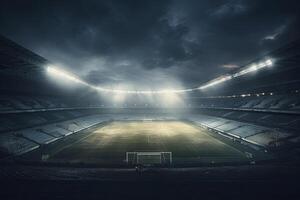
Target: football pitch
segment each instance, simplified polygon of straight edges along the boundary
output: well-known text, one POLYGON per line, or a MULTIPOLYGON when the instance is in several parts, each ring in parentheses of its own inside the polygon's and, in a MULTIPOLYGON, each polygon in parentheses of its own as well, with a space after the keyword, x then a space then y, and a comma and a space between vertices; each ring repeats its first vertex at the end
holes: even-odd
POLYGON ((211 163, 248 161, 245 154, 236 148, 212 136, 207 130, 184 121, 115 121, 100 127, 71 144, 65 146, 50 157, 49 161, 59 161, 75 163, 87 163, 110 164, 125 164, 126 152, 172 152, 172 156, 173 164, 211 163))

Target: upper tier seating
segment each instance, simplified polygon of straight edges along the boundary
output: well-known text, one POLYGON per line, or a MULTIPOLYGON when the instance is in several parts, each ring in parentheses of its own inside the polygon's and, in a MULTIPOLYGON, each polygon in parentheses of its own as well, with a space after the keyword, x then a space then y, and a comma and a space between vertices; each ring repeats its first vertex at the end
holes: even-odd
POLYGON ((196 101, 194 100, 193 106, 213 108, 231 108, 246 109, 269 110, 280 110, 295 111, 299 111, 300 113, 300 96, 299 94, 295 94, 293 95, 277 95, 261 96, 241 97, 221 98, 199 99, 196 101))
POLYGON ((108 120, 110 117, 103 115, 92 115, 89 116, 77 118, 73 120, 69 120, 58 123, 51 124, 39 126, 32 128, 25 129, 14 132, 8 132, 0 134, 0 149, 1 155, 20 155, 40 147, 41 145, 45 145, 53 142, 61 138, 72 134, 80 131, 86 128, 88 128, 96 124, 101 123, 108 120))
POLYGON ((255 125, 227 119, 216 117, 204 115, 194 115, 189 119, 201 125, 233 137, 250 143, 256 145, 263 147, 268 147, 274 145, 278 142, 283 140, 290 141, 289 138, 293 138, 297 137, 297 136, 287 132, 283 131, 276 130, 268 127, 260 126, 255 125))

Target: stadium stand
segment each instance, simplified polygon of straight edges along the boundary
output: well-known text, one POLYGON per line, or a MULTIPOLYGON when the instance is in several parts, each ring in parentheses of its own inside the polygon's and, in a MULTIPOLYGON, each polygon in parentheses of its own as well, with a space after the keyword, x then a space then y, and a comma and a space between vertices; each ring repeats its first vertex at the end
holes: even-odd
POLYGON ((23 154, 40 147, 41 145, 45 145, 67 136, 83 130, 90 127, 108 120, 108 117, 100 115, 89 115, 91 116, 82 117, 71 120, 67 120, 59 123, 50 124, 42 126, 38 126, 33 128, 20 130, 15 132, 0 133, 0 145, 1 155, 18 155, 23 154))
MULTIPOLYGON (((195 115, 189 119, 201 125, 220 133, 225 134, 234 138, 240 139, 243 141, 256 145, 266 148, 274 146, 274 144, 285 139, 292 137, 296 137, 298 136, 287 132, 266 127, 247 123, 240 122, 232 120, 228 120, 221 118, 203 115, 195 115)), ((284 143, 279 144, 283 145, 284 143)))
POLYGON ((51 124, 53 125, 48 125, 36 128, 41 132, 47 133, 48 135, 55 136, 53 137, 59 138, 70 135, 72 133, 69 131, 56 126, 55 124, 51 124))
POLYGON ((1 155, 18 155, 23 154, 30 151, 35 149, 39 147, 39 145, 33 142, 21 137, 13 135, 12 133, 6 133, 0 135, 0 143, 1 155))
POLYGON ((221 109, 248 110, 261 111, 266 110, 285 111, 289 112, 290 111, 295 111, 299 110, 300 99, 300 95, 295 94, 293 95, 263 95, 252 97, 223 97, 203 99, 199 99, 194 102, 194 106, 202 108, 217 108, 221 109))
POLYGON ((21 131, 15 132, 15 135, 24 137, 25 138, 36 143, 41 144, 39 145, 48 144, 58 139, 50 135, 46 134, 42 132, 40 132, 34 129, 26 129, 21 131))

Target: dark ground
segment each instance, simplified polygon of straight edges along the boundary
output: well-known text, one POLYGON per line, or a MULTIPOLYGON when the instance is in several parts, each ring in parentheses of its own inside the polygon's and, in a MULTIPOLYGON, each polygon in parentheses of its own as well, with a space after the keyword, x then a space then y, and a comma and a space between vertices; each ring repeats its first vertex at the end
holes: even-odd
MULTIPOLYGON (((217 199, 249 199, 253 200, 260 199, 300 199, 299 181, 300 177, 300 164, 292 159, 283 161, 273 160, 261 160, 252 165, 246 164, 225 165, 216 163, 212 164, 198 165, 198 167, 183 167, 173 166, 169 168, 161 168, 153 167, 145 168, 138 174, 132 166, 117 166, 104 168, 104 166, 67 163, 61 163, 41 162, 37 160, 30 160, 34 155, 29 154, 20 160, 0 162, 0 199, 43 199, 127 199, 217 199)), ((151 133, 144 133, 142 137, 133 132, 128 139, 126 135, 120 140, 120 135, 116 134, 114 139, 112 131, 105 139, 102 132, 93 132, 99 130, 99 126, 82 132, 69 137, 46 150, 52 153, 56 148, 61 151, 55 151, 58 156, 66 144, 75 143, 75 148, 80 147, 84 150, 88 141, 96 145, 95 152, 103 152, 103 143, 96 143, 99 136, 103 142, 106 138, 112 144, 104 147, 111 150, 112 146, 116 145, 116 141, 122 141, 116 146, 129 148, 124 144, 130 144, 134 146, 135 137, 147 147, 164 148, 169 144, 170 148, 174 148, 172 140, 184 146, 187 150, 182 153, 201 153, 201 145, 197 149, 197 144, 200 144, 197 135, 201 135, 202 139, 207 140, 213 145, 219 145, 227 150, 233 148, 233 152, 248 151, 248 148, 232 142, 213 134, 189 125, 179 124, 187 127, 188 131, 194 130, 193 134, 184 136, 185 132, 168 138, 169 131, 166 126, 163 134, 146 137, 151 133), (83 140, 81 145, 76 142, 85 136, 90 136, 89 140, 83 140), (186 141, 195 140, 191 148, 186 141)), ((210 150, 212 148, 205 148, 206 152, 219 152, 210 150)), ((38 151, 33 154, 42 155, 38 151)), ((265 157, 264 152, 257 152, 261 154, 265 157)), ((119 154, 120 147, 115 152, 119 154)), ((109 126, 103 125, 103 129, 109 126)), ((176 126, 171 129, 176 130, 176 126)))
POLYGON ((299 181, 300 175, 299 170, 299 164, 286 166, 281 164, 267 164, 263 165, 224 167, 181 168, 172 168, 166 169, 152 168, 154 169, 147 168, 140 174, 135 172, 132 168, 124 169, 77 168, 61 167, 42 167, 5 165, 1 167, 1 181, 0 199, 290 199, 299 199, 299 181))

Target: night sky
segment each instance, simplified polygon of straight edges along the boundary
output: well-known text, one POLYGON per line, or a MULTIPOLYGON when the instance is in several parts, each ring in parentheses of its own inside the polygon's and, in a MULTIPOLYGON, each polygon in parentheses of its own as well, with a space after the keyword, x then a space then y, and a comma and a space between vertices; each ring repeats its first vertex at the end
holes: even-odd
POLYGON ((274 0, 180 0, 112 0, 108 1, 94 0, 72 0, 68 1, 56 0, 45 1, 41 0, 0 0, 0 33, 18 43, 49 60, 60 67, 73 72, 90 83, 105 86, 136 89, 182 88, 195 87, 215 77, 229 72, 270 51, 298 38, 300 31, 300 7, 297 1, 284 0, 280 1, 274 0))

